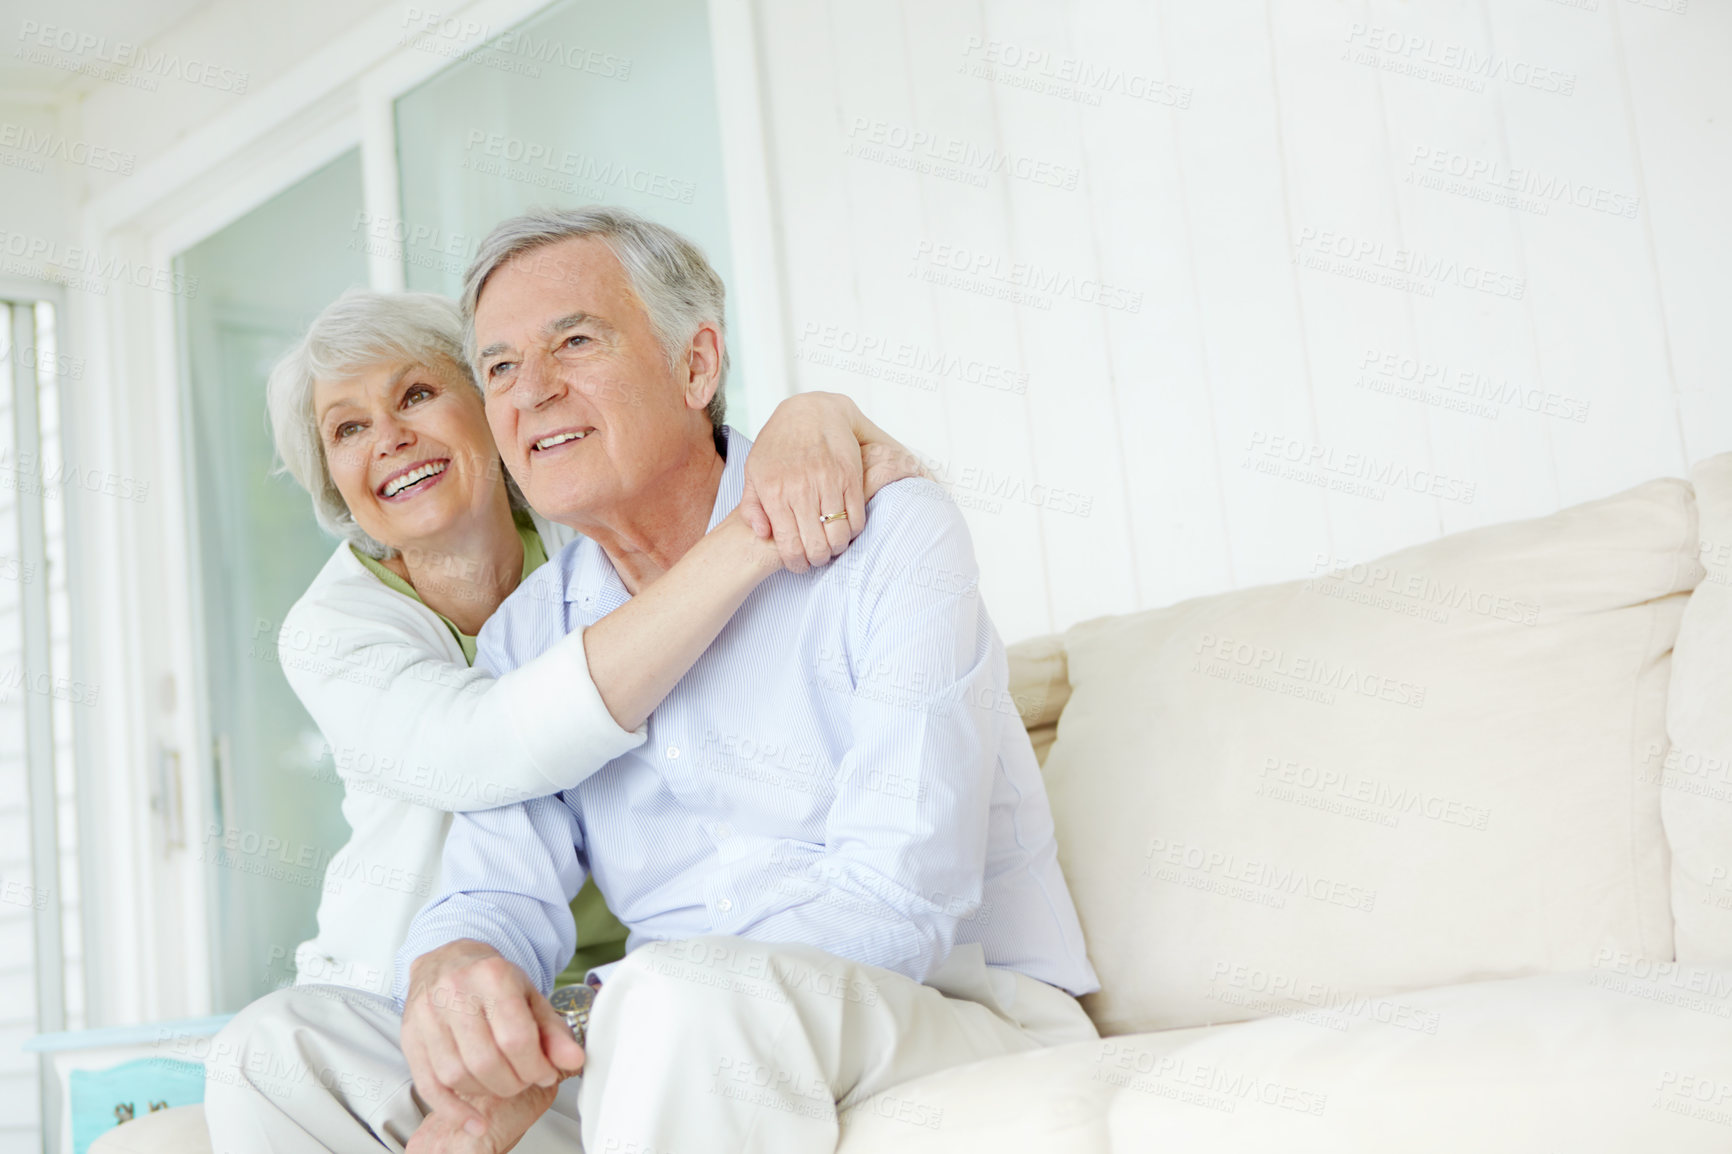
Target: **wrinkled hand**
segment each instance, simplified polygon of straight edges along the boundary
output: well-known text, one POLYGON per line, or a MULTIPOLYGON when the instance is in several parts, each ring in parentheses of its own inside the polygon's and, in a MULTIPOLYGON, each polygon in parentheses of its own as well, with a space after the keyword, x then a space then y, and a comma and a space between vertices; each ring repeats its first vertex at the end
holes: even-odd
POLYGON ((850 397, 813 391, 783 400, 764 427, 746 464, 746 480, 739 512, 760 538, 774 539, 785 568, 797 573, 822 564, 840 554, 865 526, 867 500, 884 484, 921 471, 911 453, 864 417, 850 397), (821 515, 841 511, 847 515, 823 525, 821 515))
POLYGON ((883 487, 895 481, 917 476, 930 479, 930 474, 913 452, 894 440, 887 437, 883 440, 864 443, 861 448, 864 469, 863 487, 868 501, 883 487))
POLYGON ((442 1111, 428 1115, 414 1133, 406 1147, 406 1154, 507 1154, 551 1105, 557 1093, 557 1087, 530 1086, 517 1096, 506 1100, 488 1096, 466 1100, 485 1120, 486 1130, 481 1136, 474 1135, 464 1128, 464 1121, 442 1111))
POLYGON ((807 393, 783 400, 759 434, 747 463, 741 512, 759 537, 773 537, 787 569, 801 573, 840 554, 864 526, 865 513, 860 446, 849 410, 855 406, 847 398, 825 393, 807 393), (820 515, 841 511, 847 515, 827 524, 820 523, 820 515))
POLYGON ((400 1040, 418 1092, 444 1126, 450 1123, 479 1139, 488 1133, 489 1122, 471 1101, 510 1100, 534 1086, 551 1093, 561 1078, 581 1071, 585 1056, 566 1023, 521 970, 485 943, 460 939, 418 958, 412 965, 400 1040))

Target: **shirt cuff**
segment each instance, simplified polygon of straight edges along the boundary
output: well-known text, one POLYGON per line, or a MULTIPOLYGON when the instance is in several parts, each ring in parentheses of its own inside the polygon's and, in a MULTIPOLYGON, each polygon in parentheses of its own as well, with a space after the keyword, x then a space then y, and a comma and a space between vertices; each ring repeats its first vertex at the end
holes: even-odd
POLYGON ((511 934, 498 932, 483 915, 460 909, 464 895, 456 894, 445 899, 439 907, 419 915, 412 924, 410 933, 399 950, 390 995, 400 1012, 404 1007, 408 990, 411 966, 416 959, 453 942, 464 939, 479 941, 494 948, 507 960, 518 966, 539 989, 543 986, 545 969, 533 950, 511 934))
POLYGON ((598 985, 606 982, 620 962, 616 961, 590 968, 586 974, 585 983, 593 986, 598 985))
POLYGON ((590 675, 582 629, 567 636, 532 662, 500 679, 512 724, 532 763, 553 788, 553 792, 572 788, 609 762, 642 744, 647 739, 647 723, 634 731, 623 730, 612 717, 590 675))

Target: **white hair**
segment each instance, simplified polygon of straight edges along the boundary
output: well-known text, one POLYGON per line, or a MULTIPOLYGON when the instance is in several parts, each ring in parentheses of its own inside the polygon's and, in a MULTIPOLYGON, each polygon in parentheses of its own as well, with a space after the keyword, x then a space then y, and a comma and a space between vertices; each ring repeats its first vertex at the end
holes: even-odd
MULTIPOLYGON (((313 405, 314 382, 354 376, 380 363, 411 362, 433 366, 446 361, 479 394, 463 345, 464 324, 457 305, 448 299, 432 293, 382 293, 352 290, 333 302, 314 320, 303 337, 281 357, 271 371, 266 386, 266 404, 279 461, 277 472, 290 474, 311 496, 315 517, 322 528, 374 558, 386 558, 396 551, 371 537, 360 527, 339 491, 330 472, 313 405)), ((514 508, 525 507, 520 493, 507 476, 508 489, 514 508)))
POLYGON ((535 209, 502 222, 487 235, 465 275, 460 301, 464 325, 465 353, 473 372, 476 347, 473 325, 477 301, 489 278, 503 265, 521 255, 564 240, 592 236, 605 243, 622 265, 634 293, 642 304, 670 364, 677 365, 694 332, 704 323, 714 324, 721 338, 722 358, 717 387, 705 410, 718 437, 725 419, 725 383, 729 363, 725 335, 725 286, 699 246, 674 230, 622 208, 591 206, 578 209, 535 209))

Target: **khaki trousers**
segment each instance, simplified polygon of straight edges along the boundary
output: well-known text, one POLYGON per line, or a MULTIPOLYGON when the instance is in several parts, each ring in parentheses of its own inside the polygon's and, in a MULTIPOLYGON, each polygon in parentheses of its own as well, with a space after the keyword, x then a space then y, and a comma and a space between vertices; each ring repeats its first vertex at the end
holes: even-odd
MULTIPOLYGON (((1070 995, 1022 975, 984 966, 978 945, 963 946, 926 984, 808 947, 716 936, 646 945, 620 962, 598 996, 589 1029, 585 1077, 565 1083, 556 1102, 515 1148, 523 1154, 701 1154, 755 1151, 832 1153, 839 1138, 838 1114, 894 1085, 949 1067, 1005 1054, 1097 1037, 1092 1025, 1070 995)), ((301 986, 278 991, 245 1009, 212 1043, 205 1104, 215 1154, 401 1151, 425 1114, 399 1047, 400 1018, 389 1000, 339 987, 301 986)))

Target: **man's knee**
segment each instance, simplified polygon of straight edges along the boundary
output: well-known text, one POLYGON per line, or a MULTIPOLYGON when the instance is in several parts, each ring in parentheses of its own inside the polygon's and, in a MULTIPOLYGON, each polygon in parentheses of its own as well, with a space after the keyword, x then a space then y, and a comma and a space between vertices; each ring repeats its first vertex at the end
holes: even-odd
POLYGON ((629 1002, 686 1020, 722 1012, 737 1005, 785 1004, 787 1000, 778 983, 769 950, 763 944, 720 935, 649 943, 631 952, 615 968, 604 985, 597 1009, 598 1018, 629 1002))
POLYGON ((245 1006, 208 1044, 207 1052, 201 1055, 206 1067, 206 1100, 223 1099, 236 1093, 259 1094, 274 1101, 284 1101, 307 1089, 346 1091, 353 1089, 339 1084, 351 1076, 314 1056, 322 1051, 328 1054, 334 1037, 357 1028, 377 1030, 377 1012, 369 1014, 357 1002, 370 996, 338 987, 307 985, 284 987, 245 1006), (322 1048, 303 1045, 296 1040, 309 1032, 323 1036, 328 1044, 322 1048))
POLYGON ((191 1055, 206 1064, 207 1096, 214 1092, 245 1087, 244 1073, 250 1064, 250 1056, 272 1050, 274 1041, 283 1035, 289 1021, 298 1015, 290 1008, 296 992, 294 987, 285 987, 256 1000, 239 1011, 222 1030, 209 1039, 189 1039, 191 1055))
POLYGON ((878 991, 871 967, 860 966, 810 946, 788 943, 767 943, 729 936, 714 935, 645 944, 620 962, 604 987, 604 997, 617 1002, 629 996, 695 1011, 732 1004, 741 1006, 786 1005, 800 997, 816 997, 869 1006, 878 1003, 878 991))

